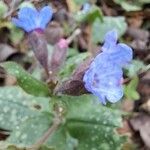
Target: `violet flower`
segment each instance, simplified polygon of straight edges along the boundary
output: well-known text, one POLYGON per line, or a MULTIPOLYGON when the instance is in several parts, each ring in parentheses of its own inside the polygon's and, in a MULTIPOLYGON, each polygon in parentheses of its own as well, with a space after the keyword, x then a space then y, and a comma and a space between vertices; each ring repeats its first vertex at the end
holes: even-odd
POLYGON ((48 6, 46 6, 41 9, 42 10, 37 10, 36 8, 26 7, 21 8, 18 13, 18 18, 13 18, 12 21, 16 26, 21 28, 27 32, 31 32, 31 31, 39 29, 39 30, 43 30, 47 27, 46 26, 51 19, 52 17, 53 11, 52 13, 52 8, 48 6))
POLYGON ((84 4, 83 5, 82 12, 86 13, 89 12, 90 8, 91 8, 91 4, 90 3, 86 3, 84 4))
POLYGON ((123 86, 122 88, 123 73, 122 68, 129 63, 132 59, 132 49, 128 46, 125 44, 121 43, 117 44, 117 34, 115 30, 112 31, 108 32, 105 37, 105 41, 103 46, 102 49, 103 52, 97 55, 94 59, 89 68, 85 73, 83 79, 83 80, 85 84, 85 88, 90 92, 99 97, 99 99, 102 104, 106 104, 106 100, 112 103, 114 103, 120 100, 123 96, 123 86))

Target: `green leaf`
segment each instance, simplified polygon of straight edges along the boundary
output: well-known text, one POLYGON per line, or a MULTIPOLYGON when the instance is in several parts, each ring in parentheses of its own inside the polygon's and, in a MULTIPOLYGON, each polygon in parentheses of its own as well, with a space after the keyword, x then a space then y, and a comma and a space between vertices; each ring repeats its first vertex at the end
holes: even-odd
POLYGON ((72 0, 78 5, 82 5, 90 0, 72 0))
POLYGON ((12 132, 10 136, 7 140, 7 142, 13 143, 14 144, 18 147, 27 147, 36 142, 36 140, 38 140, 49 127, 50 127, 52 118, 51 119, 51 115, 48 113, 42 113, 42 114, 37 116, 33 118, 28 119, 27 121, 22 124, 21 125, 20 127, 12 132))
POLYGON ((144 4, 149 4, 150 2, 149 0, 138 0, 139 3, 144 4))
POLYGON ((75 17, 76 21, 81 22, 85 22, 86 21, 90 23, 93 23, 94 22, 96 18, 100 20, 101 22, 103 20, 103 16, 101 11, 100 8, 94 5, 92 6, 91 6, 90 10, 86 13, 82 11, 77 12, 75 15, 75 17))
POLYGON ((17 79, 18 85, 24 90, 28 93, 36 96, 49 96, 49 90, 47 85, 41 81, 38 80, 33 77, 27 72, 19 65, 17 63, 11 62, 4 62, 6 63, 1 63, 1 66, 5 69, 7 73, 11 75, 16 77, 17 79))
POLYGON ((97 18, 93 24, 92 30, 93 32, 93 42, 95 43, 102 42, 104 41, 104 37, 106 33, 110 30, 115 29, 118 31, 119 37, 123 35, 125 33, 127 26, 126 21, 125 23, 125 18, 123 17, 104 17, 103 20, 103 22, 102 22, 98 19, 97 18))
POLYGON ((116 3, 120 5, 121 5, 121 7, 127 11, 136 11, 141 10, 143 5, 145 4, 149 4, 150 2, 149 0, 134 0, 130 1, 124 0, 115 0, 116 3))
POLYGON ((121 5, 121 7, 127 11, 136 11, 141 9, 141 7, 136 1, 135 3, 126 1, 127 0, 115 0, 116 3, 121 5))
POLYGON ((27 7, 34 8, 34 5, 30 2, 22 2, 19 7, 20 9, 24 7, 27 7))
POLYGON ((5 141, 0 141, 0 150, 25 150, 23 149, 18 148, 14 145, 11 145, 5 141))
POLYGON ((11 41, 15 44, 19 44, 19 42, 23 39, 24 33, 22 30, 14 26, 12 26, 11 30, 10 28, 10 33, 9 37, 11 41))
POLYGON ((0 28, 4 28, 5 27, 9 29, 10 33, 9 34, 9 38, 13 44, 19 44, 19 42, 23 39, 24 33, 23 31, 12 24, 12 22, 8 21, 1 21, 0 24, 0 28))
POLYGON ((130 63, 132 64, 129 64, 126 68, 125 67, 127 76, 131 78, 135 76, 141 71, 143 71, 147 69, 147 66, 145 65, 144 64, 142 61, 138 60, 134 60, 130 63))
POLYGON ((124 90, 126 98, 130 100, 138 100, 140 97, 139 93, 136 91, 138 85, 139 79, 136 75, 129 83, 129 84, 124 86, 124 90))
MULTIPOLYGON (((17 147, 21 147, 21 148, 25 147, 29 147, 37 141, 48 129, 52 124, 50 115, 48 113, 44 113, 40 115, 42 116, 38 116, 30 119, 22 124, 19 129, 14 131, 8 139, 7 142, 11 144, 15 144, 17 147)), ((69 136, 65 127, 63 126, 62 126, 49 138, 48 142, 43 145, 49 148, 49 149, 56 150, 74 150, 71 148, 74 143, 73 141, 72 143, 73 138, 69 137, 69 136)))
POLYGON ((25 121, 29 119, 28 118, 34 117, 40 114, 40 112, 47 111, 49 111, 49 100, 48 98, 40 97, 35 97, 24 92, 21 88, 12 86, 13 87, 9 87, 9 86, 7 87, 1 87, 0 90, 0 127, 1 129, 10 130, 18 129, 20 124, 25 121))
MULTIPOLYGON (((59 105, 63 105, 64 121, 57 131, 56 130, 53 134, 44 145, 50 149, 57 150, 75 150, 73 149, 80 150, 93 150, 97 149, 108 150, 112 150, 112 146, 116 150, 120 150, 122 145, 125 141, 125 137, 121 136, 117 134, 116 129, 121 126, 122 119, 121 118, 121 112, 117 110, 105 107, 101 105, 95 97, 87 95, 83 95, 78 97, 66 96, 55 97, 59 105)), ((22 146, 26 147, 31 145, 37 141, 47 130, 51 126, 52 122, 51 123, 51 118, 48 113, 43 113, 41 116, 35 117, 25 122, 21 125, 19 129, 14 131, 7 141, 18 146, 22 146)))
POLYGON ((2 1, 0 1, 0 18, 4 17, 4 16, 8 9, 7 5, 2 1))
POLYGON ((92 150, 96 149, 111 150, 113 146, 115 150, 120 149, 121 144, 124 140, 124 137, 120 137, 117 133, 114 132, 116 128, 120 127, 121 125, 121 113, 120 111, 109 108, 103 106, 99 103, 97 98, 92 96, 86 95, 83 96, 77 97, 69 97, 67 96, 63 98, 62 97, 61 96, 61 100, 64 99, 65 105, 66 103, 67 112, 66 116, 67 120, 67 125, 70 135, 74 138, 78 139, 78 145, 77 149, 80 150, 92 150))

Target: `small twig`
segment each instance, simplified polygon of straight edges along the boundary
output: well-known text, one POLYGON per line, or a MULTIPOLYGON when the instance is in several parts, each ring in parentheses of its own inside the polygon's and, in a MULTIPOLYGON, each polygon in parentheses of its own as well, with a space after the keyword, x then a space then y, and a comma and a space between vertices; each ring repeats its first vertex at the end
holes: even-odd
POLYGON ((81 33, 81 29, 77 28, 70 37, 67 38, 67 43, 70 44, 76 36, 77 36, 81 33))
POLYGON ((6 75, 5 74, 1 74, 0 72, 0 78, 6 78, 6 75))
POLYGON ((89 51, 92 55, 93 54, 92 49, 92 25, 93 24, 89 23, 88 28, 88 34, 89 32, 88 41, 88 53, 89 51))
POLYGON ((26 149, 29 150, 38 150, 42 144, 44 144, 48 139, 58 128, 61 123, 62 120, 59 114, 56 114, 52 125, 40 139, 33 145, 29 148, 26 149))
POLYGON ((69 10, 69 12, 74 12, 75 10, 75 6, 74 2, 70 0, 66 0, 67 5, 69 10))
POLYGON ((101 2, 102 8, 104 12, 107 16, 111 16, 111 12, 107 5, 106 4, 104 0, 101 0, 101 2))

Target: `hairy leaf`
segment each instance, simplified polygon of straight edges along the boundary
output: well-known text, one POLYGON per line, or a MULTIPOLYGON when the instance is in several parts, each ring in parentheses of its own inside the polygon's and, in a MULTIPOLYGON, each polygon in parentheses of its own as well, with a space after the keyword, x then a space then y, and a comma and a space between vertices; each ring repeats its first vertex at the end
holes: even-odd
POLYGON ((0 18, 2 18, 4 16, 8 9, 7 5, 2 1, 0 1, 0 18))
POLYGON ((103 18, 101 10, 96 6, 94 5, 90 7, 92 8, 88 11, 90 12, 85 13, 81 11, 77 12, 75 15, 75 17, 76 21, 81 22, 85 22, 86 21, 90 23, 92 23, 96 20, 94 19, 99 19, 100 22, 101 20, 102 22, 103 18))
POLYGON ((11 62, 4 62, 6 63, 1 63, 1 66, 5 69, 7 73, 11 75, 16 77, 17 79, 18 85, 24 90, 28 93, 36 96, 47 96, 49 95, 49 91, 48 86, 44 83, 38 80, 33 77, 27 72, 19 65, 17 63, 11 62))
MULTIPOLYGON (((94 96, 84 95, 79 97, 65 96, 55 97, 59 104, 63 106, 64 117, 64 121, 60 127, 49 137, 48 141, 43 145, 54 150, 75 150, 73 149, 82 150, 92 150, 99 149, 108 150, 112 150, 112 146, 116 150, 120 150, 122 145, 125 141, 125 137, 118 135, 115 129, 121 126, 121 112, 117 110, 105 107, 100 104, 94 96)), ((28 147, 37 141, 51 125, 51 120, 47 112, 42 114, 42 115, 31 119, 20 126, 19 130, 15 130, 11 135, 8 141, 13 144, 16 144, 17 146, 28 147), (16 134, 19 133, 19 137, 18 134, 16 134)))
POLYGON ((22 90, 21 88, 12 86, 12 87, 7 86, 5 87, 1 87, 0 90, 0 128, 2 129, 9 130, 18 129, 20 124, 25 121, 32 117, 34 117, 40 114, 41 111, 49 111, 49 100, 48 98, 40 97, 36 97, 29 95, 22 90))
POLYGON ((118 35, 121 36, 125 33, 127 26, 126 21, 125 23, 125 18, 123 17, 104 17, 103 20, 103 22, 102 22, 98 19, 97 18, 93 24, 93 42, 95 43, 102 42, 104 41, 104 37, 106 33, 110 30, 115 29, 118 31, 118 35))

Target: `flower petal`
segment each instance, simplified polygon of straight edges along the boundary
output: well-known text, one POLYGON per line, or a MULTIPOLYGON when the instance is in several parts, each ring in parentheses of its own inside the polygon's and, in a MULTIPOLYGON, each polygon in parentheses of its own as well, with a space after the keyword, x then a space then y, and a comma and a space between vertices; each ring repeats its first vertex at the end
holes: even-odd
POLYGON ((110 89, 110 87, 107 93, 106 97, 109 102, 114 103, 120 100, 123 96, 123 88, 118 86, 119 87, 113 88, 110 89))
POLYGON ((91 6, 91 5, 92 4, 86 3, 83 5, 82 12, 86 13, 90 10, 91 6))
POLYGON ((18 13, 18 18, 27 18, 32 20, 36 20, 38 15, 38 11, 34 8, 28 7, 24 7, 20 9, 18 13))
POLYGON ((30 32, 31 28, 30 24, 28 23, 30 22, 25 22, 24 20, 20 19, 12 18, 12 20, 13 24, 20 28, 24 29, 26 32, 30 32))
POLYGON ((122 43, 120 43, 117 45, 118 53, 122 53, 121 54, 123 58, 122 62, 123 60, 124 62, 125 63, 129 63, 133 58, 133 52, 131 48, 127 45, 122 43))
POLYGON ((117 46, 113 46, 113 49, 115 49, 115 51, 110 53, 108 56, 107 61, 112 62, 121 67, 123 67, 131 61, 133 57, 133 53, 131 48, 125 44, 120 43, 120 44, 115 45, 117 46))
POLYGON ((36 28, 35 20, 37 19, 37 12, 35 8, 28 7, 24 7, 20 9, 18 13, 18 19, 13 18, 12 21, 15 25, 23 29, 27 32, 29 32, 36 28))
POLYGON ((107 32, 104 39, 104 44, 102 48, 103 51, 110 52, 115 50, 111 48, 113 47, 112 46, 116 45, 118 36, 117 33, 117 32, 114 28, 114 30, 107 32))
POLYGON ((39 13, 39 25, 38 23, 39 27, 39 28, 44 29, 45 29, 45 28, 48 23, 52 18, 52 16, 53 12, 51 7, 47 6, 46 6, 42 8, 39 13))
POLYGON ((48 6, 47 6, 42 9, 41 10, 41 11, 36 10, 36 8, 26 7, 21 8, 18 13, 18 20, 14 19, 12 20, 15 25, 19 27, 24 29, 25 31, 30 32, 34 30, 39 28, 43 30, 44 30, 48 22, 51 20, 52 16, 52 9, 48 6))

